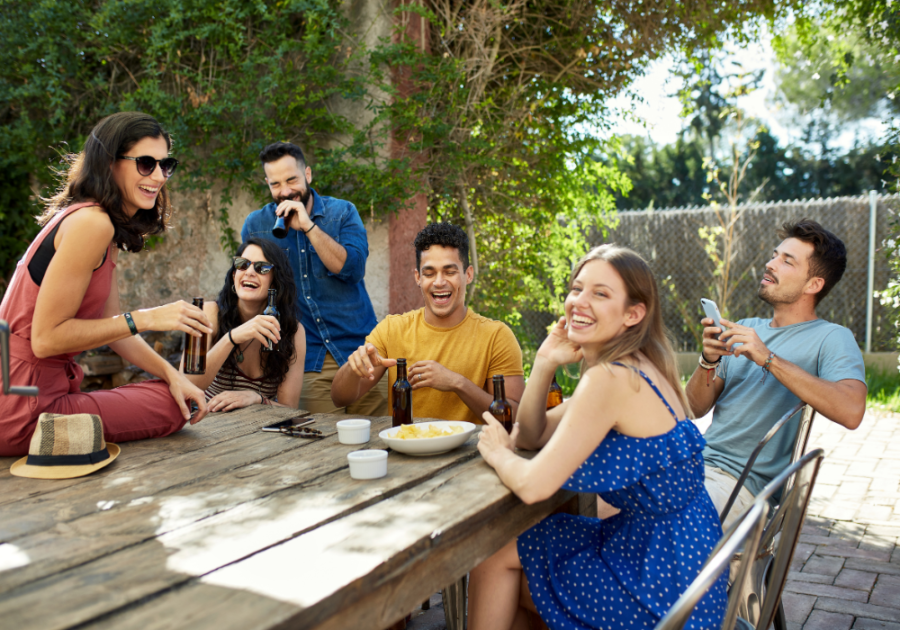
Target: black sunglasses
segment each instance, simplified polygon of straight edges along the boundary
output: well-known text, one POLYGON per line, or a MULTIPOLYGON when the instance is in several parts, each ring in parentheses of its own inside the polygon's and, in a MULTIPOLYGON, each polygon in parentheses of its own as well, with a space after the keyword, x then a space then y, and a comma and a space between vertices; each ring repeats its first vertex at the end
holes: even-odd
POLYGON ((158 163, 165 178, 171 177, 179 163, 175 158, 169 157, 159 160, 149 156, 132 157, 130 156, 119 156, 119 159, 130 160, 135 161, 138 173, 142 176, 150 176, 155 170, 158 163))
POLYGON ((242 257, 234 257, 233 262, 233 266, 235 270, 246 271, 252 265, 257 273, 261 275, 266 275, 271 272, 275 265, 274 264, 260 261, 252 262, 242 257))

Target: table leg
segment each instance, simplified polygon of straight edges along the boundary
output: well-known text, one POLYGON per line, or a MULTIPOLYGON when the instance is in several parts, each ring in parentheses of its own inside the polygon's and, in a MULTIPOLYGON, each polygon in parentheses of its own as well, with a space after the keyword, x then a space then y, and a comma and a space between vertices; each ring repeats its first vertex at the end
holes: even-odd
POLYGON ((447 630, 465 630, 466 626, 467 592, 467 575, 463 575, 460 579, 443 589, 442 594, 447 630))

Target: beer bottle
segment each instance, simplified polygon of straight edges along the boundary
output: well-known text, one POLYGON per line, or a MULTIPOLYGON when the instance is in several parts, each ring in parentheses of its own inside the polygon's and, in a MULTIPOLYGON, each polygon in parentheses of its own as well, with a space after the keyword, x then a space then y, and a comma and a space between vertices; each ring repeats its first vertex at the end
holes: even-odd
POLYGON ((282 239, 286 237, 288 233, 288 230, 286 226, 284 216, 278 216, 272 230, 272 235, 276 238, 282 239))
MULTIPOLYGON (((208 342, 208 337, 205 333, 198 337, 185 332, 184 347, 184 374, 201 375, 205 373, 208 342)), ((204 301, 202 297, 195 297, 192 301, 193 305, 203 310, 204 301)))
POLYGON ((547 410, 551 409, 563 403, 563 395, 562 390, 556 379, 556 375, 554 373, 553 379, 549 388, 547 399, 547 410))
MULTIPOLYGON (((267 307, 263 310, 263 315, 272 316, 278 318, 279 314, 275 304, 276 297, 277 293, 276 289, 269 289, 268 294, 268 302, 267 307)), ((261 348, 261 352, 272 352, 276 350, 276 344, 269 338, 267 344, 263 344, 261 348)))
POLYGON ((392 389, 392 427, 396 427, 407 424, 413 424, 412 405, 412 389, 407 377, 407 363, 405 358, 399 358, 397 361, 397 377, 392 389))
POLYGON ((512 416, 512 408, 505 397, 505 381, 503 375, 493 375, 493 381, 494 399, 489 408, 489 412, 501 423, 508 433, 511 433, 513 427, 512 416))

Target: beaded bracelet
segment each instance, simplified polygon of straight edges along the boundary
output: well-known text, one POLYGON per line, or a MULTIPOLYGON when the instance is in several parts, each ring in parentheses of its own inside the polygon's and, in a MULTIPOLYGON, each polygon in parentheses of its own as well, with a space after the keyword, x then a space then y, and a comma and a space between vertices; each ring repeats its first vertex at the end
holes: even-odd
POLYGON ((130 312, 124 313, 124 317, 127 323, 131 333, 133 336, 138 334, 138 330, 130 312))

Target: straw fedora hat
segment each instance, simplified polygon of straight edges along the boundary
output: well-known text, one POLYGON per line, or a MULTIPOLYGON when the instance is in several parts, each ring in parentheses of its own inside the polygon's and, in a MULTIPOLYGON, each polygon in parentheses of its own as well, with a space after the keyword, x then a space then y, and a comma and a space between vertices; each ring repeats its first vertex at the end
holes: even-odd
POLYGON ((13 463, 10 469, 10 473, 17 476, 41 479, 67 479, 87 475, 113 462, 120 453, 119 446, 104 441, 102 421, 99 416, 91 414, 62 415, 58 414, 42 413, 38 420, 36 429, 31 439, 28 456, 13 463))

